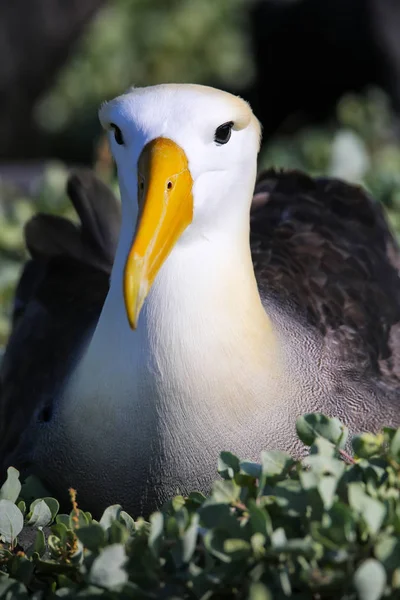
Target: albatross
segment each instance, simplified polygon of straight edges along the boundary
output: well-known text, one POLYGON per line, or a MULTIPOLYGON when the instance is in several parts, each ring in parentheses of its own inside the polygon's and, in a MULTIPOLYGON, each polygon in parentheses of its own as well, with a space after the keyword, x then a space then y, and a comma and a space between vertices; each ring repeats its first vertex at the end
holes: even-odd
POLYGON ((244 99, 204 86, 167 84, 133 89, 100 107, 100 122, 107 132, 117 168, 123 214, 109 189, 85 171, 71 177, 68 190, 82 223, 79 228, 61 218, 39 215, 27 225, 25 236, 32 258, 25 268, 16 295, 13 330, 2 366, 0 451, 3 469, 11 464, 38 477, 60 496, 71 486, 78 490, 81 505, 97 514, 115 501, 134 513, 149 513, 174 494, 208 490, 215 476, 217 456, 222 449, 256 461, 262 449, 280 449, 299 456, 302 452, 295 430, 296 416, 316 410, 342 419, 353 432, 400 424, 400 310, 399 251, 380 208, 361 188, 331 179, 313 179, 301 173, 269 170, 255 181, 262 128, 244 99))

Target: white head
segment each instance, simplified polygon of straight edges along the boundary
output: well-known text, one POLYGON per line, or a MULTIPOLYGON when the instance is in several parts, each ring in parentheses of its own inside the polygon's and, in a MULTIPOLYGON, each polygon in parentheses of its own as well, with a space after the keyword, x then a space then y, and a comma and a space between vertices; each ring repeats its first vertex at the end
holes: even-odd
POLYGON ((249 212, 256 173, 256 161, 260 143, 260 125, 245 100, 212 88, 196 85, 165 84, 151 87, 133 89, 101 107, 99 116, 103 127, 110 132, 111 150, 116 161, 123 204, 123 221, 131 220, 134 233, 133 243, 127 259, 124 280, 125 303, 131 325, 135 328, 141 307, 159 270, 174 246, 199 243, 204 237, 230 235, 238 235, 249 228, 249 212))

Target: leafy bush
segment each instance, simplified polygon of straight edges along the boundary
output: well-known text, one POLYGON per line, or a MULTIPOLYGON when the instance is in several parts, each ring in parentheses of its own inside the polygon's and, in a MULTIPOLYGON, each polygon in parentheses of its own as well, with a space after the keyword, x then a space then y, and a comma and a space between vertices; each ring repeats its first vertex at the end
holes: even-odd
POLYGON ((363 434, 353 438, 354 459, 343 450, 347 439, 347 430, 338 420, 310 413, 297 420, 297 431, 300 439, 311 448, 309 455, 301 461, 295 461, 286 453, 275 451, 262 452, 260 464, 239 459, 229 452, 221 452, 218 465, 219 476, 208 499, 196 491, 186 498, 177 496, 147 522, 141 518, 135 520, 117 505, 108 507, 98 522, 77 506, 75 491, 71 491, 72 509, 69 515, 58 513, 58 502, 50 497, 35 500, 27 510, 17 471, 11 467, 0 494, 0 598, 11 599, 73 598, 136 599, 156 598, 212 600, 222 598, 261 600, 292 598, 300 599, 371 600, 400 597, 400 430, 385 428, 377 435, 363 434), (37 533, 24 543, 32 530, 37 533))

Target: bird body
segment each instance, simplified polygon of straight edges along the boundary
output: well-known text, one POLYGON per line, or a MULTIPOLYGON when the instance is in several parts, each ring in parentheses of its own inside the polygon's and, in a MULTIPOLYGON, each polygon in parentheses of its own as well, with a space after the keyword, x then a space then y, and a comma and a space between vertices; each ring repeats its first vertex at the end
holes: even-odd
MULTIPOLYGON (((31 408, 21 454, 32 471, 61 491, 71 485, 78 488, 82 504, 97 512, 114 501, 135 512, 149 512, 177 491, 207 490, 215 475, 216 458, 221 450, 231 450, 244 458, 257 459, 262 448, 278 448, 298 455, 302 452, 295 434, 295 418, 304 412, 319 411, 340 417, 355 431, 400 423, 398 322, 400 318, 400 284, 397 267, 398 250, 378 206, 360 189, 334 180, 313 180, 300 174, 269 172, 258 180, 255 197, 261 205, 251 212, 260 132, 258 124, 246 103, 225 93, 198 86, 165 86, 134 90, 104 106, 99 114, 104 127, 110 130, 112 150, 117 163, 122 200, 122 224, 108 293, 99 317, 91 315, 68 357, 69 367, 58 388, 51 384, 52 415, 45 423, 31 408)), ((86 239, 97 240, 97 249, 109 248, 107 233, 107 202, 96 207, 95 184, 85 196, 93 218, 89 221, 103 236, 86 232, 86 239)), ((35 290, 20 321, 16 326, 7 353, 11 355, 34 303, 39 301, 35 290)), ((3 387, 11 400, 12 368, 6 354, 3 387)), ((110 257, 99 266, 92 253, 89 258, 95 273, 110 264, 110 257)), ((43 407, 43 392, 34 401, 43 407)))

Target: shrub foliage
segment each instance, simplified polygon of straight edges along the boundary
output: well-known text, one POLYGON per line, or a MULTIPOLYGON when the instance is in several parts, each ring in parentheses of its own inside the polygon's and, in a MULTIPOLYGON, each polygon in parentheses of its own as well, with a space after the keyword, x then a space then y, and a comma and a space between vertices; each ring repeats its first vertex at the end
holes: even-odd
POLYGON ((218 464, 219 475, 208 498, 195 491, 187 497, 175 496, 162 510, 151 515, 149 522, 141 518, 134 519, 117 505, 108 507, 98 522, 78 506, 75 492, 71 490, 71 514, 58 514, 59 503, 51 497, 36 499, 27 507, 17 471, 11 467, 0 491, 0 598, 21 600, 28 598, 183 599, 247 598, 251 600, 285 599, 359 599, 400 598, 400 430, 385 428, 378 435, 364 434, 352 438, 353 456, 347 454, 347 430, 338 420, 317 414, 309 414, 297 419, 297 433, 311 451, 301 462, 280 451, 262 452, 260 463, 245 461, 228 452, 221 452, 218 464))

